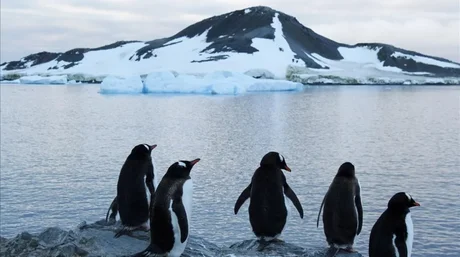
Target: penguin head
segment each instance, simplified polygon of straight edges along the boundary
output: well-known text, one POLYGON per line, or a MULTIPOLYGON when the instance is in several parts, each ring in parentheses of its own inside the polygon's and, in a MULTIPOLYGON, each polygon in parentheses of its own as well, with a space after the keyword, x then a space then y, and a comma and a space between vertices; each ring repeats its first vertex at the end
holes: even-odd
POLYGON ((400 193, 396 193, 389 201, 388 204, 388 208, 395 209, 407 209, 416 206, 420 206, 420 204, 414 200, 410 194, 403 192, 398 192, 400 193))
POLYGON ((196 163, 200 161, 200 157, 191 161, 184 160, 180 160, 172 164, 168 169, 165 175, 176 178, 185 178, 189 176, 192 168, 196 163))
POLYGON ((338 176, 352 178, 355 176, 355 168, 353 164, 349 162, 344 162, 339 168, 336 176, 338 176))
POLYGON ((291 170, 287 165, 285 159, 283 155, 277 152, 272 152, 274 151, 267 153, 262 159, 260 163, 260 166, 275 166, 281 169, 291 172, 291 170))
POLYGON ((151 145, 147 144, 140 144, 138 145, 137 145, 132 149, 130 157, 131 156, 137 158, 141 158, 150 157, 151 153, 151 151, 157 147, 157 145, 155 144, 151 145))

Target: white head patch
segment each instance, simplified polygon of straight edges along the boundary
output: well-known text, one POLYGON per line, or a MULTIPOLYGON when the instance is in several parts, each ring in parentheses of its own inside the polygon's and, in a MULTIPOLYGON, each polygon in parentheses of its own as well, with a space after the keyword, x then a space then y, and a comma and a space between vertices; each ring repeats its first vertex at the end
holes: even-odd
POLYGON ((410 194, 406 193, 405 193, 408 198, 409 201, 413 199, 412 198, 410 194))
POLYGON ((146 144, 143 145, 148 149, 146 150, 150 150, 150 146, 146 144))
POLYGON ((284 156, 280 154, 279 153, 279 158, 282 163, 284 160, 284 156))
POLYGON ((178 165, 184 167, 185 169, 186 165, 186 164, 180 161, 179 160, 178 165))

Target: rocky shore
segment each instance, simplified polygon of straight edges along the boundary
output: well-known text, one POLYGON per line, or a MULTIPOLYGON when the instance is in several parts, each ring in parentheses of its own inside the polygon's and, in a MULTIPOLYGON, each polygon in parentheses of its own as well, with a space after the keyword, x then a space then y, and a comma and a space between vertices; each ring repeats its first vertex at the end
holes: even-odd
MULTIPOLYGON (((22 232, 15 237, 9 239, 0 237, 0 256, 7 257, 77 257, 114 257, 129 256, 145 249, 149 243, 149 236, 148 232, 135 232, 128 236, 123 236, 119 238, 114 238, 115 231, 119 228, 119 224, 106 224, 105 220, 101 220, 91 224, 84 222, 78 225, 76 229, 68 231, 56 227, 46 228, 41 233, 35 234, 31 234, 27 232, 22 232)), ((277 256, 281 257, 288 256, 319 257, 328 256, 328 249, 307 249, 285 242, 276 242, 263 247, 254 239, 237 242, 229 246, 219 246, 209 242, 204 239, 191 235, 186 249, 182 256, 185 257, 236 257, 277 256)), ((363 257, 358 253, 339 252, 335 257, 363 257)))

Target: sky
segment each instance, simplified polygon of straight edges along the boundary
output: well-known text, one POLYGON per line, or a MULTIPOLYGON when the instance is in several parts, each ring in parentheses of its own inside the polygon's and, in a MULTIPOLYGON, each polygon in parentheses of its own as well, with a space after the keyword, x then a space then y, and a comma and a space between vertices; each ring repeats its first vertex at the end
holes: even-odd
POLYGON ((298 0, 267 0, 263 1, 245 0, 201 0, 196 2, 188 0, 1 0, 0 17, 1 30, 0 37, 0 62, 17 60, 27 55, 41 51, 60 52, 79 47, 92 48, 123 40, 150 40, 171 36, 189 25, 209 17, 253 6, 264 5, 296 17, 303 25, 326 37, 339 42, 349 44, 364 42, 375 42, 391 44, 398 47, 448 59, 460 63, 460 0, 298 0))

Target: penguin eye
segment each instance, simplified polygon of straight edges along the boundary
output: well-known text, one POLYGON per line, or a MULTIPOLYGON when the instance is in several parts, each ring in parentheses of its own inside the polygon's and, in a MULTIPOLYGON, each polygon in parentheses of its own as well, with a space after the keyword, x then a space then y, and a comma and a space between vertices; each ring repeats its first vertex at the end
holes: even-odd
POLYGON ((150 147, 146 144, 143 145, 148 149, 146 150, 150 150, 150 147))
POLYGON ((186 164, 180 161, 179 160, 178 165, 184 167, 185 169, 186 165, 186 164))
POLYGON ((282 164, 284 161, 284 156, 280 154, 279 153, 279 158, 282 164))

